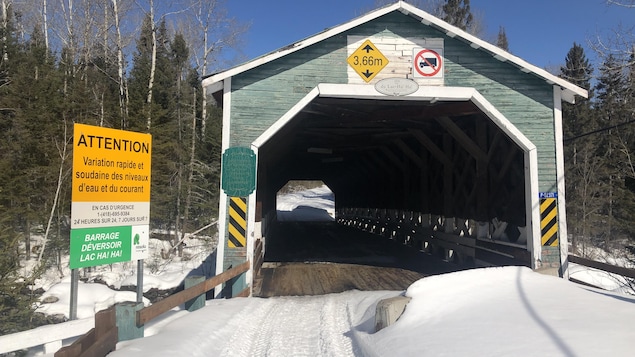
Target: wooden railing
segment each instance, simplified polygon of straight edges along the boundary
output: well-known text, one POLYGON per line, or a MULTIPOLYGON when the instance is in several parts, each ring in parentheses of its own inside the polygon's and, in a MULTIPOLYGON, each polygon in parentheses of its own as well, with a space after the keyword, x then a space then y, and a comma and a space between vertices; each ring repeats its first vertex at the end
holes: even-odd
POLYGON ((110 352, 114 350, 118 341, 118 328, 116 324, 116 311, 114 306, 104 310, 100 311, 95 314, 95 327, 82 336, 69 346, 64 347, 55 353, 54 357, 69 357, 80 356, 84 357, 95 356, 105 356, 110 352))
POLYGON ((462 264, 472 264, 477 261, 497 265, 523 265, 530 266, 532 259, 525 242, 520 244, 496 240, 493 233, 489 232, 490 223, 486 223, 486 231, 483 237, 479 233, 478 221, 456 218, 448 218, 441 216, 401 210, 370 208, 340 208, 337 213, 337 219, 338 223, 392 239, 439 257, 446 260, 462 264))
MULTIPOLYGON (((125 303, 119 304, 108 309, 96 313, 94 317, 79 320, 75 320, 53 325, 42 326, 31 330, 0 336, 0 354, 26 349, 38 346, 44 346, 44 353, 49 354, 55 352, 55 356, 104 356, 114 349, 117 342, 121 340, 121 326, 131 325, 142 329, 144 324, 179 305, 198 299, 204 300, 207 292, 217 286, 223 284, 249 270, 250 262, 246 261, 241 264, 168 297, 150 306, 135 311, 130 317, 133 321, 123 321, 119 315, 127 315, 118 313, 118 308, 125 303), (71 339, 80 336, 74 343, 66 347, 62 347, 63 340, 71 339)), ((239 293, 234 297, 246 297, 250 295, 250 286, 239 293)), ((195 311, 196 307, 189 310, 195 311)), ((261 244, 259 249, 263 249, 261 244)))
MULTIPOLYGON (((626 268, 612 265, 606 263, 600 262, 577 256, 573 255, 568 255, 568 261, 571 263, 577 264, 596 269, 611 273, 635 280, 635 269, 626 268)), ((601 288, 592 284, 573 278, 569 277, 570 281, 580 284, 594 287, 602 289, 601 288)))
MULTIPOLYGON (((200 283, 182 291, 172 295, 152 305, 139 310, 136 315, 136 325, 140 326, 145 324, 153 319, 175 307, 206 293, 208 291, 249 270, 250 264, 249 260, 220 274, 206 280, 200 283)), ((239 297, 250 294, 248 288, 237 295, 239 297)))

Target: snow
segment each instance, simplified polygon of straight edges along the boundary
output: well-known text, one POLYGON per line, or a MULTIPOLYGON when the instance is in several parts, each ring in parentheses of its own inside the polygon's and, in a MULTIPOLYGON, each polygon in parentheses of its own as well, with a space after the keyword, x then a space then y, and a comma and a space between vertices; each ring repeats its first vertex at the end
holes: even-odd
POLYGON ((333 221, 335 216, 334 201, 334 195, 326 185, 316 188, 277 196, 277 219, 280 221, 333 221))
MULTIPOLYGON (((405 291, 350 291, 320 296, 221 299, 207 301, 204 308, 192 313, 176 308, 145 326, 145 338, 121 342, 110 356, 135 356, 139 354, 157 356, 459 356, 632 356, 635 348, 635 296, 581 286, 556 277, 539 274, 525 267, 499 267, 475 269, 424 278, 414 283, 405 291), (375 306, 381 300, 403 294, 411 298, 402 317, 395 324, 375 333, 375 306)), ((332 218, 332 196, 326 187, 300 193, 296 192, 279 198, 279 215, 285 219, 332 218), (311 204, 307 203, 306 197, 316 200, 311 204)), ((117 292, 97 283, 80 283, 78 317, 86 317, 112 301, 135 300, 134 292, 117 292)), ((188 261, 170 260, 151 272, 146 268, 145 284, 155 286, 175 286, 192 268, 204 266, 201 255, 188 261)), ((43 305, 42 312, 67 314, 69 286, 67 277, 47 288, 46 296, 59 297, 59 302, 43 305)), ((117 286, 133 283, 133 264, 119 264, 100 271, 110 274, 108 285, 117 286)), ((598 276, 578 266, 573 274, 598 276)))
POLYGON ((409 287, 405 295, 412 298, 402 316, 395 324, 375 333, 374 328, 375 305, 379 300, 399 295, 399 291, 360 292, 352 291, 322 296, 262 298, 242 298, 208 301, 206 307, 194 313, 184 315, 150 337, 119 343, 118 350, 110 356, 132 356, 141 352, 155 356, 189 355, 198 356, 430 356, 631 356, 635 334, 631 324, 635 319, 635 298, 579 286, 555 277, 542 275, 522 266, 477 269, 420 279, 409 287))

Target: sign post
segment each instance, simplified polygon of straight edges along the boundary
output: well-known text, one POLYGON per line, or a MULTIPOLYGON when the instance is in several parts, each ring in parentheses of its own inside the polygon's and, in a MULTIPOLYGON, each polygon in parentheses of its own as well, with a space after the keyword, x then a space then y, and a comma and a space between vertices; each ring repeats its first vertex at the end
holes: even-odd
POLYGON ((134 260, 141 260, 146 258, 148 254, 149 236, 151 171, 151 135, 81 124, 74 124, 70 255, 70 268, 74 269, 134 260))

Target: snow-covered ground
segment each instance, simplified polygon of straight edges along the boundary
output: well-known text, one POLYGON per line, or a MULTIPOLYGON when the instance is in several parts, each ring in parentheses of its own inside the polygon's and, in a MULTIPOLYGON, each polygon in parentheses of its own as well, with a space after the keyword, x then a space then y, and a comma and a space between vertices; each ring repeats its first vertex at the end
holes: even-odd
POLYGON ((582 287, 555 277, 542 275, 521 267, 477 269, 425 278, 412 284, 404 294, 412 298, 401 318, 393 325, 374 333, 375 305, 379 300, 402 294, 398 291, 363 292, 351 291, 323 296, 263 298, 243 298, 209 301, 204 309, 183 316, 143 339, 118 343, 118 350, 111 356, 135 356, 141 353, 156 356, 491 356, 632 356, 635 338, 635 298, 582 287))
MULTIPOLYGON (((635 296, 588 288, 554 277, 538 274, 527 268, 505 267, 477 269, 425 278, 416 282, 406 291, 347 292, 322 296, 259 298, 241 298, 207 301, 205 308, 192 313, 177 309, 148 324, 145 329, 145 338, 120 343, 112 356, 221 356, 510 356, 632 356, 635 349, 635 296), (374 331, 375 305, 382 299, 403 294, 412 298, 403 315, 395 324, 378 332, 374 331)), ((147 262, 145 283, 154 287, 165 288, 174 287, 193 269, 203 266, 204 254, 209 245, 193 241, 187 245, 193 253, 185 260, 147 262), (207 248, 194 251, 199 244, 207 248)), ((309 215, 324 219, 332 216, 332 195, 325 187, 278 197, 279 216, 285 219, 308 219, 309 215), (311 204, 306 198, 316 199, 311 204)), ((135 293, 118 292, 96 283, 80 283, 78 317, 86 317, 113 301, 135 300, 135 293)), ((41 306, 41 312, 68 314, 68 279, 64 277, 61 282, 42 284, 47 290, 46 295, 60 300, 41 306)), ((128 263, 94 269, 113 287, 135 283, 134 264, 128 263)), ((577 275, 590 273, 578 271, 577 275)))
POLYGON ((281 221, 333 221, 335 216, 334 195, 327 186, 284 194, 277 195, 277 218, 281 221))

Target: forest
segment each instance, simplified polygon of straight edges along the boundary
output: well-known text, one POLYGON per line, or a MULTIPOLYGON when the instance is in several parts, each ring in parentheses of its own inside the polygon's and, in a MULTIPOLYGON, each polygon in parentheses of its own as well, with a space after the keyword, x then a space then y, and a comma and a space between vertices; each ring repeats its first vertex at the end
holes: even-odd
MULTIPOLYGON (((218 212, 221 142, 221 110, 201 85, 202 76, 237 63, 233 54, 248 26, 235 20, 225 11, 221 0, 173 0, 169 6, 159 1, 108 0, 22 1, 0 0, 0 251, 0 334, 29 328, 24 319, 32 321, 32 306, 38 297, 27 289, 39 272, 26 275, 19 269, 20 261, 34 252, 38 253, 40 269, 55 267, 61 270, 62 258, 69 250, 73 123, 80 123, 153 134, 151 228, 173 232, 172 240, 178 243, 180 233, 191 232, 212 223, 218 212), (45 246, 31 246, 32 234, 44 237, 45 246)), ((590 97, 563 106, 568 233, 573 253, 585 255, 587 246, 600 247, 607 251, 627 251, 635 246, 635 101, 635 41, 625 35, 598 46, 601 63, 590 63, 581 45, 574 43, 556 74, 588 90, 590 97)), ((435 1, 439 16, 469 32, 472 21, 468 0, 443 2, 435 1)), ((507 50, 508 42, 502 27, 496 44, 507 50)))
MULTIPOLYGON (((32 304, 37 297, 26 289, 38 275, 38 271, 26 275, 18 269, 21 261, 36 253, 41 269, 56 267, 61 271, 62 258, 69 250, 73 123, 78 123, 148 133, 153 137, 152 147, 151 222, 153 229, 171 232, 191 232, 211 223, 217 215, 220 168, 221 111, 201 86, 201 76, 227 65, 225 51, 233 46, 247 27, 234 21, 224 12, 221 1, 193 0, 171 2, 169 6, 162 2, 117 0, 43 1, 24 2, 0 0, 0 251, 0 305, 2 316, 15 316, 2 322, 2 333, 26 328, 20 315, 30 316, 32 304), (31 246, 33 234, 42 237, 45 244, 31 246)), ((174 233, 170 238, 177 241, 181 238, 174 233)))

